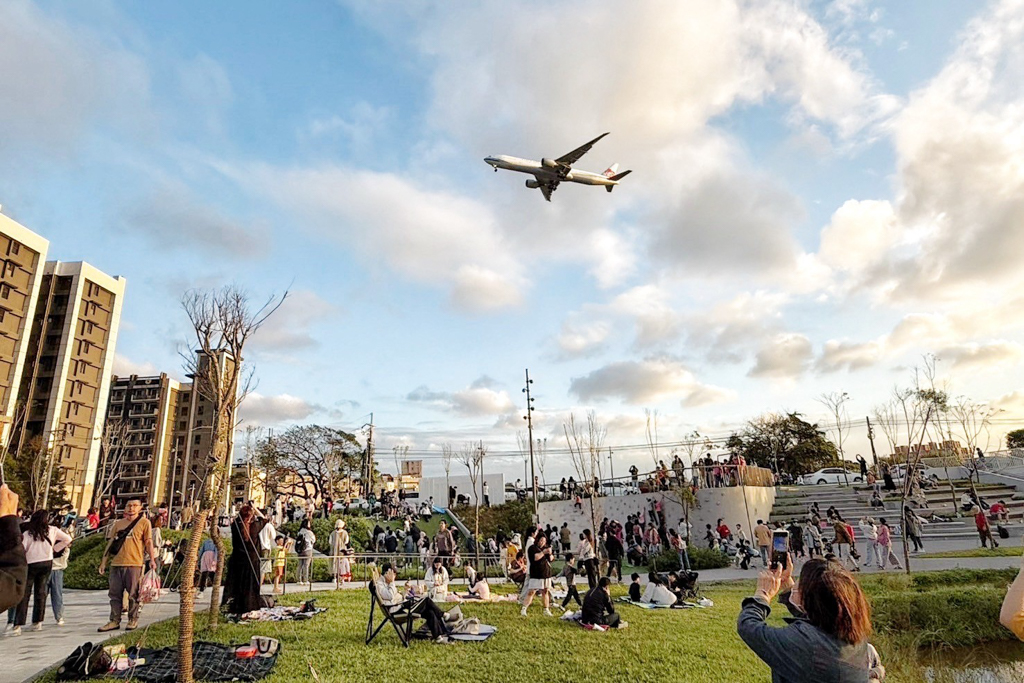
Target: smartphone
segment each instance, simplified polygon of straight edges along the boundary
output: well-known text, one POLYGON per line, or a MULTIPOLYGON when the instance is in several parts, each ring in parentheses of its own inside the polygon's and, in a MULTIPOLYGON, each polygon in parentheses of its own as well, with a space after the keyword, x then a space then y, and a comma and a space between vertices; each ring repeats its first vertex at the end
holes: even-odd
POLYGON ((788 563, 788 559, 790 548, 790 535, 788 531, 783 529, 773 531, 772 540, 772 549, 771 562, 773 566, 777 565, 786 568, 788 563))

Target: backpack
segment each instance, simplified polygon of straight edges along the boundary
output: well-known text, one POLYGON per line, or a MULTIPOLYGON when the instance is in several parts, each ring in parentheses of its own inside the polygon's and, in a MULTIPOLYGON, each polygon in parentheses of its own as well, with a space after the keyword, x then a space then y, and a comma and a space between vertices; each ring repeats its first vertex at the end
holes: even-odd
POLYGON ((300 555, 305 553, 307 550, 307 540, 305 536, 300 533, 297 537, 295 545, 295 553, 300 555))
POLYGON ((76 648, 57 670, 56 679, 60 681, 74 681, 107 673, 111 665, 111 657, 103 648, 100 643, 87 642, 76 648))
POLYGON ((1001 539, 1008 539, 1010 535, 1008 530, 1003 526, 1001 524, 997 524, 997 533, 1001 539))

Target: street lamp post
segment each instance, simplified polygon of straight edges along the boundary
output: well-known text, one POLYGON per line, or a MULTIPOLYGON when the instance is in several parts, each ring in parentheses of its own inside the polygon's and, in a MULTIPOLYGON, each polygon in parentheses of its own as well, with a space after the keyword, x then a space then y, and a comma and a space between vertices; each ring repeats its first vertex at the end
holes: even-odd
POLYGON ((526 394, 527 404, 527 413, 524 417, 528 424, 528 433, 530 460, 530 473, 532 485, 534 516, 536 522, 537 520, 538 500, 537 481, 535 472, 534 453, 532 425, 533 399, 531 396, 530 385, 534 382, 529 377, 529 372, 527 368, 525 374, 526 384, 522 392, 526 394))

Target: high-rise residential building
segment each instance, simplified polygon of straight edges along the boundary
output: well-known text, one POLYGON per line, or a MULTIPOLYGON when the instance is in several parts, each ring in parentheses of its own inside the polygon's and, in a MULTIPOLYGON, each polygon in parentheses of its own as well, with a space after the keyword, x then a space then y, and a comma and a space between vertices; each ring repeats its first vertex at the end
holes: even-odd
POLYGON ((23 372, 29 335, 42 280, 48 241, 0 213, 0 324, 0 447, 5 446, 11 435, 12 423, 18 412, 18 389, 23 372))
POLYGON ((23 428, 16 428, 17 451, 33 444, 51 450, 54 472, 63 471, 68 496, 75 508, 84 512, 93 502, 93 490, 99 464, 100 447, 125 284, 124 277, 111 277, 85 262, 68 263, 52 261, 45 264, 34 314, 18 399, 27 410, 23 428))
POLYGON ((145 504, 156 505, 169 500, 170 470, 176 459, 178 445, 187 431, 187 409, 189 389, 164 373, 158 376, 142 377, 135 375, 124 377, 114 376, 111 381, 106 423, 107 436, 103 440, 103 451, 95 485, 95 498, 112 497, 121 502, 137 497, 145 504))
MULTIPOLYGON (((210 463, 214 443, 212 429, 213 403, 191 383, 180 383, 164 374, 147 377, 115 377, 111 383, 107 422, 108 433, 117 436, 108 444, 95 484, 100 495, 113 497, 121 504, 131 497, 152 505, 168 502, 175 510, 202 498, 210 484, 210 463)), ((200 374, 210 367, 208 358, 201 354, 197 357, 200 374)), ((218 364, 222 371, 229 367, 229 356, 221 353, 218 364)))

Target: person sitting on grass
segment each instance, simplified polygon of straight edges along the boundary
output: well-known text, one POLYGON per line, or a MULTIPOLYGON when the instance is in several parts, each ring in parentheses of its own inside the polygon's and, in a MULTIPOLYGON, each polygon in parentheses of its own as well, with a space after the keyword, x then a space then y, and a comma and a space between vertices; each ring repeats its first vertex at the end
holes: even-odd
POLYGON ((582 608, 582 601, 578 591, 575 585, 575 580, 577 572, 574 555, 571 553, 565 553, 565 562, 560 576, 565 579, 567 588, 567 593, 561 605, 563 612, 567 607, 570 600, 575 600, 578 605, 582 608))
POLYGON ((580 622, 584 625, 598 625, 613 628, 624 628, 628 626, 627 622, 621 620, 620 615, 615 612, 610 595, 610 587, 611 583, 609 577, 601 577, 597 586, 589 590, 583 600, 582 611, 580 622))
POLYGON ((676 602, 676 597, 656 572, 652 571, 648 575, 649 582, 645 591, 641 599, 641 602, 659 605, 665 605, 670 606, 676 602))
POLYGON ((428 595, 432 600, 441 602, 446 601, 448 592, 449 575, 443 564, 442 557, 435 555, 431 567, 426 571, 424 580, 428 588, 428 595))
POLYGON ((871 632, 870 608, 863 591, 851 573, 834 560, 810 559, 803 565, 798 584, 792 579, 793 561, 790 557, 785 566, 761 572, 754 597, 744 599, 737 623, 738 635, 751 650, 772 669, 772 683, 838 683, 844 681, 867 681, 873 678, 884 679, 884 670, 873 660, 868 639, 871 632), (770 604, 776 593, 795 618, 785 627, 768 626, 766 621, 771 611, 770 604))
POLYGON ((431 598, 427 597, 407 600, 395 584, 396 572, 390 562, 384 562, 381 566, 381 576, 375 580, 375 586, 378 598, 382 605, 392 613, 404 607, 409 608, 410 612, 424 618, 432 638, 441 643, 448 642, 449 629, 445 622, 444 614, 431 598))
POLYGON ((631 583, 629 587, 629 599, 633 602, 640 602, 642 595, 642 588, 640 582, 640 575, 634 572, 631 576, 631 583))
POLYGON ((526 566, 525 553, 521 550, 516 553, 515 558, 510 565, 509 570, 509 579, 518 586, 522 586, 526 578, 526 566))

